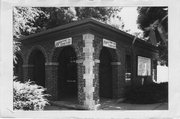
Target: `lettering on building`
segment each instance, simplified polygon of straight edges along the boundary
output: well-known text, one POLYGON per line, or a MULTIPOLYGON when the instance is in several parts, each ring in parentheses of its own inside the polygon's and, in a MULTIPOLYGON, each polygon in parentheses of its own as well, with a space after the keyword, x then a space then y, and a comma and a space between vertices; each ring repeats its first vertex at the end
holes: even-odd
POLYGON ((67 38, 55 41, 55 47, 60 47, 67 46, 72 44, 72 38, 70 37, 71 38, 67 38))
POLYGON ((116 49, 116 42, 111 41, 106 39, 103 39, 103 46, 114 49, 116 49))

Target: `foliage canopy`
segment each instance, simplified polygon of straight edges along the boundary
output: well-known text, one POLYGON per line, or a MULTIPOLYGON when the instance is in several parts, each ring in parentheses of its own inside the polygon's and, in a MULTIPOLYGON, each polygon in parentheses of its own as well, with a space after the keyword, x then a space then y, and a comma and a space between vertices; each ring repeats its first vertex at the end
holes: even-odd
POLYGON ((159 60, 162 65, 168 65, 168 8, 166 7, 138 7, 137 9, 139 14, 138 16, 137 23, 140 29, 143 30, 144 37, 150 37, 150 31, 153 30, 155 34, 157 44, 156 44, 159 48, 160 53, 159 54, 159 60))
POLYGON ((14 26, 14 35, 13 33, 14 38, 19 38, 23 36, 29 35, 33 33, 35 33, 51 28, 55 27, 72 22, 80 20, 87 18, 94 18, 100 21, 102 21, 108 23, 108 22, 112 16, 114 19, 115 17, 121 20, 117 14, 122 8, 118 7, 14 7, 13 18, 15 19, 13 20, 14 26))

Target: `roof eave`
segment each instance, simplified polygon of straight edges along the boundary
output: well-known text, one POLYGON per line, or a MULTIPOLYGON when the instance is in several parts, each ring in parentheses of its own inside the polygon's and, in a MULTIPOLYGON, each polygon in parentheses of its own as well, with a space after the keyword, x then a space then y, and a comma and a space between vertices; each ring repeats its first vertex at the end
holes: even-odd
MULTIPOLYGON (((34 34, 20 38, 18 41, 21 41, 29 39, 36 37, 38 37, 45 34, 48 34, 62 30, 68 29, 74 27, 89 23, 90 23, 101 26, 102 27, 104 27, 113 31, 114 32, 119 33, 117 34, 121 34, 132 39, 133 39, 136 37, 132 35, 120 30, 109 25, 104 23, 102 23, 94 19, 90 18, 87 19, 81 20, 82 21, 77 21, 63 25, 44 31, 34 34)), ((147 45, 152 47, 155 48, 157 47, 153 45, 146 42, 141 39, 137 38, 136 40, 140 42, 141 43, 147 44, 147 45)), ((132 41, 133 43, 133 40, 132 41)))

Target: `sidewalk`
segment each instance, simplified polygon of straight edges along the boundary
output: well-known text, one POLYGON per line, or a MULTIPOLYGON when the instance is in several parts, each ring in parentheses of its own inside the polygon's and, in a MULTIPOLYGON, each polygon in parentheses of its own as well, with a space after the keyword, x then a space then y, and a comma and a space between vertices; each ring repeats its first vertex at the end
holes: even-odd
MULTIPOLYGON (((166 102, 162 103, 148 104, 134 104, 119 102, 116 100, 105 100, 101 102, 101 105, 99 110, 168 110, 168 103, 166 102)), ((51 101, 51 106, 48 106, 44 109, 47 110, 85 110, 81 105, 72 103, 73 102, 61 101, 53 101, 52 103, 51 101)))

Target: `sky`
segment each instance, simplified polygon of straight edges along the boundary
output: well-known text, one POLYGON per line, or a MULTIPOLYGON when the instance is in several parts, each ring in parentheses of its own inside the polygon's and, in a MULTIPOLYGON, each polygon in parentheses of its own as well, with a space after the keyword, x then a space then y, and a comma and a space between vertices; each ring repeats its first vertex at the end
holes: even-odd
MULTIPOLYGON (((121 11, 119 12, 118 16, 120 16, 122 20, 125 25, 124 29, 126 30, 130 29, 130 32, 127 33, 131 33, 131 34, 135 32, 143 32, 137 28, 137 26, 136 22, 138 14, 137 11, 137 7, 123 7, 121 11)), ((119 20, 115 19, 111 19, 111 20, 110 22, 114 24, 118 24, 116 25, 122 24, 119 20)), ((74 8, 75 7, 70 7, 71 11, 75 13, 76 15, 76 12, 74 8)))
MULTIPOLYGON (((129 33, 139 32, 143 32, 137 28, 137 23, 136 22, 138 14, 137 11, 137 7, 123 7, 123 8, 119 14, 119 15, 124 23, 125 25, 124 29, 126 30, 130 29, 130 32, 129 33)), ((115 21, 112 22, 118 23, 119 22, 115 20, 115 21)))
POLYGON ((122 18, 123 21, 125 25, 125 29, 131 29, 132 31, 133 32, 140 31, 137 27, 137 23, 136 22, 138 14, 137 11, 137 7, 124 7, 120 13, 119 14, 122 18))
MULTIPOLYGON (((131 30, 127 33, 133 34, 135 32, 143 32, 137 28, 137 26, 136 22, 138 14, 137 11, 137 7, 123 7, 123 9, 119 12, 118 16, 120 16, 122 20, 125 25, 124 30, 126 30, 130 29, 131 30)), ((119 25, 122 24, 119 20, 115 19, 111 19, 110 23, 111 21, 111 23, 119 25)), ((76 14, 76 12, 74 8, 75 7, 70 7, 71 11, 76 14)))

